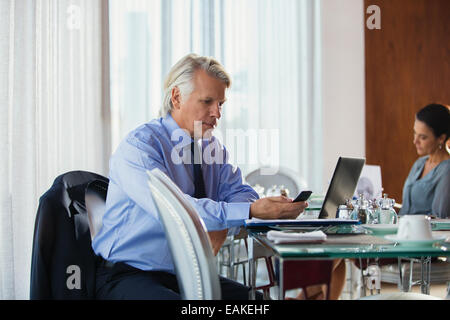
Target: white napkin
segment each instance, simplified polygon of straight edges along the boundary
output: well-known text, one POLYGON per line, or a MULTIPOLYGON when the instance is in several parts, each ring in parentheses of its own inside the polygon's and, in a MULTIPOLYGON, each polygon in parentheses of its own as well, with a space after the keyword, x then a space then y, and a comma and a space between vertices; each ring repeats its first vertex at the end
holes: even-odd
POLYGON ((272 241, 273 241, 277 244, 282 243, 292 243, 315 242, 324 242, 327 238, 326 234, 322 231, 315 231, 302 233, 296 232, 292 232, 276 231, 272 230, 267 233, 267 238, 272 241))

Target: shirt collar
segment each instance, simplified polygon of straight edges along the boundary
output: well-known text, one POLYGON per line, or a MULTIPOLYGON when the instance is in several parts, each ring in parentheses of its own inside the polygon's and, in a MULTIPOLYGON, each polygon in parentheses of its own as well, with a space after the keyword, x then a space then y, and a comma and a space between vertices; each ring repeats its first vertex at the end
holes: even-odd
POLYGON ((174 145, 174 148, 178 150, 187 146, 190 145, 193 140, 189 134, 186 130, 179 127, 179 126, 173 118, 169 112, 162 120, 163 125, 167 131, 170 139, 174 145))
MULTIPOLYGON (((173 118, 170 113, 166 113, 168 114, 162 118, 162 124, 166 129, 169 135, 169 137, 173 144, 175 149, 178 150, 185 147, 190 146, 193 140, 187 130, 180 128, 179 126, 173 118)), ((213 139, 201 139, 201 144, 198 140, 197 143, 203 145, 210 143, 213 139)))

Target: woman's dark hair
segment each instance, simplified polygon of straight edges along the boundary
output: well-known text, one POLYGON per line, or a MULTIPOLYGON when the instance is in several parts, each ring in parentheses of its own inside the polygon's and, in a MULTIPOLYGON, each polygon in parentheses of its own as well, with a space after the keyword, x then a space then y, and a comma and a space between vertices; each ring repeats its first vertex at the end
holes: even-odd
POLYGON ((435 136, 438 137, 445 133, 447 140, 450 135, 450 111, 448 107, 444 105, 438 104, 433 103, 426 106, 420 110, 416 114, 416 119, 425 123, 429 127, 431 128, 435 136))

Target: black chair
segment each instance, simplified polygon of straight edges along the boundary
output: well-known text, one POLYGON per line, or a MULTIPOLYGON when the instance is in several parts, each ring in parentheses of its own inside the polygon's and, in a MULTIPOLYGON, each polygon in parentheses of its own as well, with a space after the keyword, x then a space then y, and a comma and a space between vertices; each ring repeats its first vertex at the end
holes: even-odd
POLYGON ((40 198, 35 223, 32 254, 30 290, 30 299, 78 299, 95 299, 95 273, 96 257, 92 249, 88 218, 85 203, 85 193, 90 183, 101 184, 107 188, 109 181, 106 177, 90 172, 80 171, 73 171, 58 176, 49 190, 40 198))

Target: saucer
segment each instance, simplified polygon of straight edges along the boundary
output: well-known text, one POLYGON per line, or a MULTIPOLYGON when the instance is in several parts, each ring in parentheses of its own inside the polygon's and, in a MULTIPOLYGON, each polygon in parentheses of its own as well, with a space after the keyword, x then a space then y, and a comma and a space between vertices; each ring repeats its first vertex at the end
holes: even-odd
POLYGON ((430 246, 437 242, 443 242, 448 237, 444 235, 434 236, 433 235, 433 239, 420 240, 414 239, 399 239, 396 234, 392 235, 388 235, 384 236, 385 239, 396 242, 402 245, 409 246, 430 246))
POLYGON ((438 219, 434 220, 431 220, 431 226, 433 231, 443 230, 445 231, 450 230, 450 219, 438 219))
POLYGON ((374 234, 383 235, 396 233, 398 229, 398 225, 396 224, 365 224, 361 226, 369 230, 374 234))

